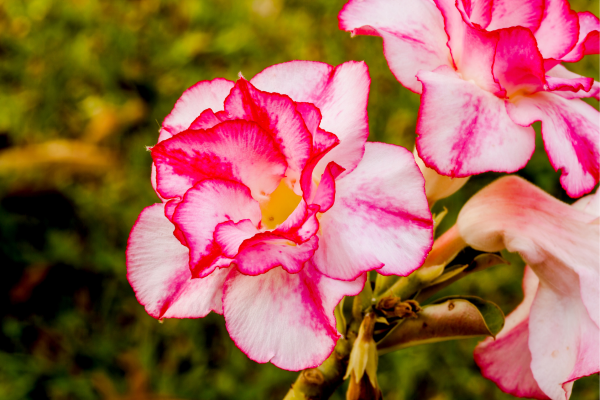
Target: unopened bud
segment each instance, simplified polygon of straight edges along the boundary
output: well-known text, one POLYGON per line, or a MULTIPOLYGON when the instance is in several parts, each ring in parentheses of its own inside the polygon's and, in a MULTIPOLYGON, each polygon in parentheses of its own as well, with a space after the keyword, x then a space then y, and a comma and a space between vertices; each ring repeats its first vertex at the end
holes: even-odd
POLYGON ((430 206, 431 206, 437 201, 453 194, 461 188, 467 181, 470 177, 460 178, 454 178, 438 174, 435 170, 427 167, 419 156, 415 148, 413 152, 415 160, 421 171, 425 179, 425 189, 427 198, 430 206))
POLYGON ((350 354, 348 368, 344 379, 350 378, 349 388, 347 394, 347 400, 377 399, 381 399, 381 392, 378 386, 377 377, 377 367, 378 361, 377 346, 373 338, 374 327, 376 320, 376 316, 373 312, 366 314, 362 322, 356 339, 350 354))

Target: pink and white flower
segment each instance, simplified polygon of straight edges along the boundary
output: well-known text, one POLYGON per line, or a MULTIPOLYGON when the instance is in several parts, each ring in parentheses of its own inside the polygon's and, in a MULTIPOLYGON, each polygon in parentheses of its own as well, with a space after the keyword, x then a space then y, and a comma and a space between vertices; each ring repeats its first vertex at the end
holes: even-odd
POLYGON ((551 163, 556 170, 562 170, 561 183, 571 197, 578 197, 592 190, 599 178, 600 141, 599 112, 579 98, 598 97, 599 85, 590 78, 585 78, 568 71, 559 63, 579 61, 585 54, 598 54, 599 19, 589 12, 574 13, 566 0, 350 0, 339 14, 340 29, 350 31, 354 34, 375 35, 383 37, 384 53, 393 74, 407 88, 422 95, 417 131, 417 150, 427 166, 446 176, 463 177, 488 171, 513 172, 525 166, 534 151, 535 135, 531 123, 542 120, 542 135, 551 163))
POLYGON ((332 351, 338 337, 333 310, 343 296, 357 294, 364 286, 366 271, 375 270, 383 274, 407 275, 420 266, 432 245, 432 222, 424 191, 424 180, 410 152, 398 146, 368 142, 367 104, 370 80, 365 63, 350 61, 334 68, 324 63, 296 61, 268 67, 252 79, 202 81, 185 91, 163 123, 158 144, 151 149, 153 160, 153 186, 163 202, 144 208, 131 232, 127 252, 128 278, 139 301, 154 318, 199 318, 213 311, 224 315, 228 331, 238 347, 256 362, 270 362, 284 369, 297 370, 319 365, 332 351))
POLYGON ((494 252, 505 248, 512 252, 519 252, 528 265, 523 282, 524 300, 507 318, 504 328, 495 339, 489 338, 480 343, 475 350, 475 359, 484 376, 496 382, 503 391, 521 397, 561 400, 569 398, 574 380, 600 371, 600 280, 599 265, 600 243, 600 195, 588 196, 571 206, 557 200, 523 179, 512 176, 500 179, 482 190, 466 203, 458 217, 457 224, 460 234, 467 244, 478 250, 494 252))

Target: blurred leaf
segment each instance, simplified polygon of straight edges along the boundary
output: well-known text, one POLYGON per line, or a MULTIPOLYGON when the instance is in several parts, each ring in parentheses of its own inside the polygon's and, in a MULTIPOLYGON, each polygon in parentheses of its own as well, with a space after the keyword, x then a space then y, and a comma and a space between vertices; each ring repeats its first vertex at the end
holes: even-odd
POLYGON ((441 299, 434 304, 425 306, 415 319, 408 319, 404 320, 391 330, 383 339, 378 342, 378 352, 382 354, 408 347, 448 340, 460 339, 483 335, 488 336, 495 336, 501 329, 504 324, 504 315, 498 306, 488 301, 472 296, 455 296, 441 299))

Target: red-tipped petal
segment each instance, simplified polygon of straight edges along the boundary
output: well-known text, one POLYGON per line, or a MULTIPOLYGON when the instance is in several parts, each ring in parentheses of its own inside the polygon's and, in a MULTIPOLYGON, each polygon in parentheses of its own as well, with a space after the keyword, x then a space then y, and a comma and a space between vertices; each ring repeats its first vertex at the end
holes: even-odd
POLYGON ((350 280, 355 278, 365 271, 376 269, 386 275, 394 274, 406 276, 421 265, 432 244, 432 222, 424 190, 424 181, 411 153, 402 147, 380 143, 367 143, 364 159, 352 173, 336 180, 336 199, 334 205, 320 217, 320 240, 319 247, 313 259, 317 268, 327 276, 337 279, 350 280))
POLYGON ((507 113, 504 100, 500 99, 491 93, 483 90, 473 83, 462 80, 454 71, 446 67, 432 72, 421 71, 418 76, 424 85, 424 89, 417 127, 417 148, 420 156, 428 167, 435 169, 440 174, 453 177, 464 177, 489 171, 512 172, 524 167, 534 151, 535 143, 535 134, 533 128, 520 126, 513 122, 507 113))
POLYGON ((599 113, 596 109, 578 99, 569 100, 551 93, 540 92, 532 96, 525 97, 507 107, 510 117, 516 122, 522 125, 528 125, 538 120, 542 121, 542 137, 552 165, 557 170, 562 170, 561 183, 563 187, 571 197, 578 197, 590 192, 598 182, 600 153, 599 113))
POLYGON ((539 50, 545 59, 553 58, 560 59, 574 48, 578 40, 579 32, 579 19, 577 13, 571 10, 567 0, 545 0, 545 6, 544 15, 539 28, 534 34, 537 41, 539 50))
POLYGON ((333 311, 343 296, 357 295, 362 289, 365 281, 364 275, 352 282, 344 282, 330 279, 323 276, 308 263, 299 274, 291 274, 280 268, 275 268, 261 275, 255 276, 247 276, 235 271, 227 279, 224 291, 224 314, 228 332, 236 344, 249 358, 260 363, 271 362, 280 368, 294 371, 318 366, 330 355, 339 336, 335 328, 335 319, 333 311))
POLYGON ((144 209, 132 229, 127 246, 127 277, 135 292, 138 300, 154 318, 196 318, 203 317, 211 311, 222 313, 222 286, 229 270, 217 270, 204 279, 193 279, 189 267, 188 249, 173 236, 174 225, 164 216, 164 204, 155 204, 144 209))
POLYGON ((266 69, 254 77, 251 81, 258 89, 286 94, 297 102, 306 102, 314 104, 320 110, 322 117, 320 128, 335 135, 341 143, 322 158, 314 171, 315 177, 320 177, 329 161, 334 161, 346 169, 346 173, 355 168, 362 156, 368 135, 367 105, 370 81, 367 65, 363 62, 346 62, 334 68, 324 63, 305 61, 293 61, 273 66, 266 69))
POLYGON ((344 7, 338 15, 340 29, 357 34, 374 34, 382 37, 384 44, 384 53, 389 66, 398 81, 411 90, 417 93, 421 93, 421 85, 416 78, 417 72, 421 70, 432 70, 442 65, 452 66, 450 54, 446 44, 448 38, 444 29, 444 21, 440 12, 432 1, 424 0, 404 0, 400 1, 380 0, 351 0, 344 7))
POLYGON ((206 131, 188 130, 156 145, 151 151, 157 168, 157 178, 158 190, 165 199, 182 195, 196 183, 209 178, 221 178, 241 182, 250 188, 254 197, 259 200, 276 189, 286 170, 286 163, 271 137, 260 128, 255 122, 237 121, 226 121, 206 131))
POLYGON ((230 181, 215 179, 209 179, 201 182, 188 191, 177 208, 173 217, 173 222, 182 231, 190 250, 189 264, 193 277, 204 276, 211 271, 209 267, 216 258, 222 255, 226 255, 213 237, 218 224, 229 221, 238 222, 247 218, 257 227, 261 218, 260 206, 250 195, 249 189, 241 184, 230 181))
POLYGON ((599 54, 599 44, 600 20, 596 16, 589 12, 582 12, 578 14, 580 29, 577 43, 569 53, 562 57, 562 61, 571 62, 579 61, 584 55, 595 54, 599 54))

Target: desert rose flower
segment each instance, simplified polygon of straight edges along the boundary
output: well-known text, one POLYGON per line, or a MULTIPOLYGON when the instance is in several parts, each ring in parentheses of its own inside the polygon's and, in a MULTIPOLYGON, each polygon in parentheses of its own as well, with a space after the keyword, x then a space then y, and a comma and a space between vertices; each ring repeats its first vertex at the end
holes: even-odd
POLYGON ((598 54, 599 19, 589 12, 577 14, 570 9, 567 0, 486 1, 482 0, 350 0, 339 14, 340 28, 356 34, 377 35, 383 38, 384 54, 393 73, 402 84, 414 92, 423 93, 417 128, 417 150, 427 166, 446 176, 463 177, 488 171, 513 172, 525 166, 534 151, 535 135, 531 123, 542 120, 542 135, 551 163, 556 170, 562 170, 561 183, 571 197, 577 197, 589 192, 598 183, 600 154, 599 111, 579 99, 583 97, 598 97, 598 83, 568 71, 559 63, 577 61, 587 54, 598 54))
POLYGON ((502 390, 515 396, 559 400, 569 399, 574 380, 600 371, 600 303, 599 282, 600 225, 599 194, 585 197, 573 206, 560 202, 521 178, 512 176, 500 179, 482 190, 466 203, 458 217, 457 224, 460 234, 467 244, 478 250, 493 252, 504 248, 520 254, 528 265, 523 281, 524 301, 507 317, 505 326, 496 339, 489 338, 480 343, 475 350, 475 358, 484 376, 496 382, 502 390))
POLYGON ((272 363, 284 369, 297 370, 319 365, 331 352, 339 336, 333 310, 343 296, 359 294, 365 284, 365 271, 376 270, 383 274, 407 275, 421 265, 432 244, 432 222, 424 191, 424 180, 410 152, 398 146, 368 142, 367 104, 370 80, 365 63, 351 61, 335 67, 316 62, 295 61, 269 67, 251 79, 202 81, 185 91, 163 123, 158 144, 151 149, 153 160, 153 186, 163 202, 144 208, 131 232, 127 252, 128 278, 139 301, 154 318, 199 318, 213 311, 224 315, 227 330, 238 347, 254 361, 272 363))

